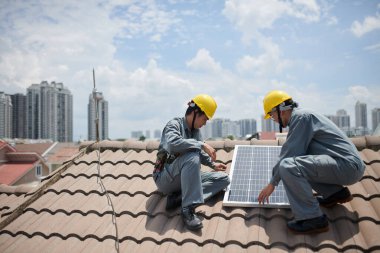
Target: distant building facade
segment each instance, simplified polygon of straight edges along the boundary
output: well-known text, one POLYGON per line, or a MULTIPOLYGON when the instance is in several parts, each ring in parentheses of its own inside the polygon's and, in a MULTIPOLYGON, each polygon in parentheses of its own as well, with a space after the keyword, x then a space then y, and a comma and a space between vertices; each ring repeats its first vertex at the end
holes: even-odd
POLYGON ((95 92, 95 99, 94 97, 94 93, 91 93, 89 97, 88 110, 88 140, 96 140, 96 125, 95 121, 97 113, 97 109, 98 111, 99 119, 99 123, 98 127, 99 131, 99 140, 104 140, 109 138, 108 131, 108 103, 104 98, 102 92, 95 92), (96 100, 97 102, 97 108, 96 105, 96 100))
POLYGON ((201 132, 203 139, 214 139, 231 137, 236 138, 240 138, 256 133, 257 129, 257 124, 255 119, 246 119, 235 121, 228 119, 216 118, 207 122, 205 126, 201 128, 201 132))
POLYGON ((140 137, 144 136, 143 133, 143 131, 131 131, 131 138, 136 139, 140 139, 140 137))
POLYGON ((238 123, 240 127, 240 131, 241 137, 250 136, 256 133, 257 133, 257 123, 255 119, 241 119, 243 120, 239 120, 238 123))
POLYGON ((374 108, 372 111, 372 131, 375 131, 378 126, 380 123, 380 108, 374 108))
POLYGON ((27 121, 26 123, 27 127, 26 133, 28 138, 33 139, 50 139, 54 141, 65 142, 72 142, 73 138, 73 100, 71 92, 61 83, 51 82, 50 84, 46 81, 44 81, 39 84, 32 84, 27 90, 26 100, 27 110, 26 109, 27 121))
POLYGON ((368 127, 367 122, 367 105, 364 103, 359 102, 361 101, 357 101, 357 102, 355 105, 355 126, 356 128, 363 127, 361 128, 366 128, 368 127))
POLYGON ((350 130, 350 117, 344 109, 341 109, 337 111, 336 115, 326 115, 326 117, 330 119, 332 121, 343 131, 347 134, 350 130))
POLYGON ((26 127, 26 118, 27 118, 26 114, 27 110, 26 103, 26 95, 18 93, 17 94, 11 95, 11 97, 13 108, 13 112, 12 127, 13 125, 12 134, 12 138, 23 138, 21 139, 27 138, 26 127))
POLYGON ((265 115, 262 115, 261 120, 262 132, 275 132, 279 130, 279 125, 273 120, 269 119, 265 119, 264 116, 265 115))
POLYGON ((5 94, 4 92, 0 92, 0 138, 12 138, 12 103, 10 95, 5 94))

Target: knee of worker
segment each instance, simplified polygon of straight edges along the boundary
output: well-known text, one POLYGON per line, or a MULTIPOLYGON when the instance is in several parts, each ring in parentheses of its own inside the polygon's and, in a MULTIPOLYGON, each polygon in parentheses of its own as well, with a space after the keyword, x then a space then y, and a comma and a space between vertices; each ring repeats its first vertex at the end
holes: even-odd
POLYGON ((211 173, 214 175, 214 182, 218 182, 218 185, 219 183, 221 189, 223 189, 227 187, 230 183, 230 179, 228 175, 228 174, 221 172, 215 172, 211 173))
POLYGON ((193 168, 200 168, 201 164, 200 159, 200 153, 195 151, 191 151, 193 152, 188 152, 181 155, 179 158, 181 161, 181 163, 186 165, 186 167, 193 168))
POLYGON ((289 178, 293 178, 294 176, 299 177, 301 176, 301 174, 295 162, 294 158, 285 158, 280 162, 279 167, 279 173, 282 180, 285 180, 289 178))

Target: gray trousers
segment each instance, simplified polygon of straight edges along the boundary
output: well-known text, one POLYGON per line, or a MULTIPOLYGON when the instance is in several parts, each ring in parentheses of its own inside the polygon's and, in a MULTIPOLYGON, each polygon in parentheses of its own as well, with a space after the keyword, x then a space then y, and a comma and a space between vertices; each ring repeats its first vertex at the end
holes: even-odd
POLYGON ((324 197, 328 197, 342 189, 344 185, 350 185, 355 183, 362 177, 364 170, 358 169, 356 165, 345 160, 339 159, 334 159, 327 155, 307 155, 298 157, 286 158, 280 162, 279 170, 280 176, 282 180, 291 206, 292 211, 296 220, 300 220, 314 218, 322 215, 322 211, 320 210, 318 201, 313 195, 312 189, 324 197))
POLYGON ((194 204, 200 204, 213 196, 228 186, 229 182, 229 178, 227 174, 222 172, 200 172, 201 165, 199 152, 194 151, 192 152, 188 152, 176 158, 172 164, 166 164, 165 169, 156 176, 155 181, 159 191, 163 192, 165 194, 169 194, 175 192, 182 192, 182 208, 194 204))

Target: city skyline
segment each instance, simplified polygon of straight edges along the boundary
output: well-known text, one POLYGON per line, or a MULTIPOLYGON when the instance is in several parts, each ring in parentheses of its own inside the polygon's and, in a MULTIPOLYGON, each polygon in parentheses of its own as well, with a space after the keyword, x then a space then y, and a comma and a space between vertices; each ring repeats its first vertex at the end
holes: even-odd
MULTIPOLYGON (((206 126, 201 129, 202 134, 205 139, 216 138, 224 138, 230 136, 237 138, 243 138, 246 136, 253 135, 258 132, 265 132, 278 131, 278 124, 271 120, 265 120, 261 114, 261 130, 257 126, 257 120, 253 118, 249 119, 244 119, 232 120, 228 118, 215 118, 207 122, 206 126)), ((345 109, 338 109, 335 115, 331 114, 325 114, 325 116, 335 123, 340 129, 350 136, 359 136, 369 134, 375 130, 380 121, 380 108, 367 109, 367 104, 357 101, 355 104, 355 126, 350 126, 350 118, 345 109), (368 115, 372 115, 372 120, 368 123, 368 115), (367 127, 372 125, 372 128, 367 127)), ((1 99, 7 103, 14 107, 13 112, 17 111, 16 118, 3 113, 1 115, 8 115, 11 122, 11 127, 7 126, 4 129, 4 119, 0 123, 1 136, 4 137, 4 130, 8 131, 13 136, 17 136, 13 133, 18 132, 18 136, 31 136, 31 133, 26 132, 27 124, 23 128, 13 126, 19 125, 18 120, 24 120, 19 116, 23 113, 26 114, 25 120, 27 121, 30 117, 27 110, 23 111, 19 107, 26 106, 26 98, 30 90, 38 90, 39 94, 42 86, 47 88, 59 86, 61 90, 65 90, 65 94, 71 92, 66 90, 62 83, 57 83, 53 82, 50 84, 43 80, 40 84, 32 84, 27 90, 25 95, 20 93, 14 94, 7 94, 0 90, 1 99), (24 98, 25 105, 16 103, 24 98), (20 132, 21 128, 25 133, 20 132)), ((88 126, 87 138, 82 138, 78 140, 96 140, 95 121, 95 114, 94 93, 98 101, 99 119, 99 139, 102 140, 108 139, 108 101, 105 100, 103 93, 95 90, 89 96, 89 102, 87 106, 88 113, 87 118, 88 126)), ((149 140, 152 132, 155 139, 159 138, 160 129, 133 129, 130 136, 115 139, 138 139, 142 136, 149 140)), ((58 116, 53 116, 52 119, 58 116)))
MULTIPOLYGON (((262 100, 268 91, 278 89, 287 91, 301 107, 312 109, 326 115, 344 107, 353 120, 355 101, 366 101, 368 109, 379 107, 380 95, 380 15, 380 0, 368 1, 329 1, 319 0, 297 1, 263 0, 234 0, 186 1, 180 0, 158 1, 154 0, 128 1, 100 0, 75 2, 69 1, 32 1, 1 1, 0 6, 0 89, 12 94, 22 92, 31 84, 45 80, 52 82, 57 80, 65 84, 74 94, 74 141, 87 136, 87 111, 88 95, 93 89, 92 71, 94 67, 97 75, 97 87, 109 101, 109 135, 111 139, 128 138, 132 130, 145 129, 162 129, 169 119, 183 115, 188 101, 200 93, 211 94, 219 105, 214 117, 235 119, 256 118, 261 129, 262 100)), ((373 116, 368 112, 369 121, 373 116)))

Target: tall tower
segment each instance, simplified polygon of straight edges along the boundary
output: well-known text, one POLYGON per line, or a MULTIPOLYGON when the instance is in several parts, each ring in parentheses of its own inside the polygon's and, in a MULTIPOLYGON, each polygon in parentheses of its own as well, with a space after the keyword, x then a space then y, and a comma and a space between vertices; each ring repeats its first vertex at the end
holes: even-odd
POLYGON ((360 103, 360 101, 358 101, 355 106, 355 120, 356 124, 355 125, 357 128, 362 127, 366 129, 367 127, 367 105, 364 103, 360 103))
POLYGON ((279 130, 279 125, 274 120, 268 119, 267 120, 263 117, 265 116, 263 114, 261 118, 262 128, 262 132, 275 132, 279 130))
POLYGON ((41 84, 32 84, 27 90, 26 102, 27 106, 27 137, 33 139, 52 139, 53 141, 66 142, 72 142, 73 138, 73 101, 71 92, 60 83, 51 82, 50 84, 44 80, 41 84))
POLYGON ((375 130, 380 123, 380 108, 374 108, 372 111, 372 131, 376 131, 375 130))
POLYGON ((238 121, 240 126, 240 132, 243 138, 244 136, 255 134, 257 131, 257 123, 255 119, 243 119, 238 121))
POLYGON ((88 140, 96 140, 96 126, 95 122, 96 116, 96 104, 95 102, 97 101, 98 110, 99 114, 99 140, 103 140, 108 139, 108 103, 104 98, 102 92, 95 92, 95 99, 93 93, 91 93, 89 97, 88 110, 88 140))
POLYGON ((11 138, 12 136, 12 106, 11 97, 3 92, 0 92, 0 138, 11 138))
POLYGON ((11 95, 11 97, 13 108, 13 117, 12 121, 13 127, 12 134, 12 138, 25 138, 27 137, 26 130, 26 96, 23 94, 18 93, 18 94, 11 95))
POLYGON ((337 114, 338 122, 338 127, 343 129, 346 128, 348 129, 350 126, 350 117, 344 109, 340 109, 339 111, 338 109, 336 116, 337 114))

